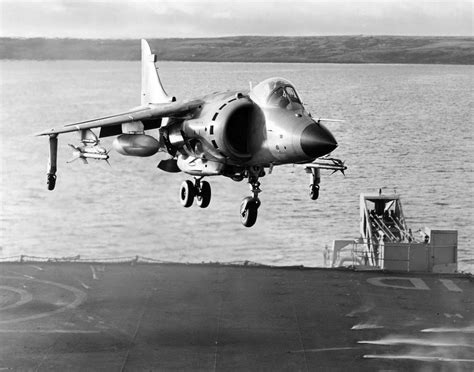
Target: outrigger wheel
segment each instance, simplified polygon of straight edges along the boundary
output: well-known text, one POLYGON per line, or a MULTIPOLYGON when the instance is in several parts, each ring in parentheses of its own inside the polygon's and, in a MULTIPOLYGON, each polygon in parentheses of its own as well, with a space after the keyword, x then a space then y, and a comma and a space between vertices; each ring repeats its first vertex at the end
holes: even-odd
POLYGON ((54 190, 56 182, 56 176, 57 175, 48 173, 47 176, 47 182, 48 190, 54 190))
POLYGON ((311 185, 310 188, 310 196, 311 200, 317 200, 319 196, 319 192, 320 186, 318 185, 311 185))
POLYGON ((320 170, 316 168, 312 168, 307 170, 308 173, 310 173, 311 180, 310 189, 310 199, 313 200, 317 200, 319 197, 320 185, 319 187, 321 177, 320 174, 320 170))
POLYGON ((194 184, 188 180, 183 182, 181 186, 179 195, 181 203, 184 207, 189 208, 193 203, 195 197, 197 205, 201 208, 205 208, 209 206, 211 199, 211 189, 210 184, 206 181, 202 181, 196 177, 194 184))

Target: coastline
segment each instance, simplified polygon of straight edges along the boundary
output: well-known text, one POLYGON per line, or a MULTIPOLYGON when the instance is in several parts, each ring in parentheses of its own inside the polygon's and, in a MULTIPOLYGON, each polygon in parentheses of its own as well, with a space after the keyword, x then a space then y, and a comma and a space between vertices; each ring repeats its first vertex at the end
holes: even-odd
MULTIPOLYGON (((149 39, 150 45, 161 61, 231 62, 304 63, 383 64, 433 64, 474 65, 474 38, 467 36, 452 37, 406 36, 368 36, 359 35, 351 36, 283 37, 248 36, 211 38, 161 39, 149 39)), ((0 59, 9 60, 139 60, 140 55, 138 39, 82 39, 14 38, 2 37, 0 41, 0 59)))

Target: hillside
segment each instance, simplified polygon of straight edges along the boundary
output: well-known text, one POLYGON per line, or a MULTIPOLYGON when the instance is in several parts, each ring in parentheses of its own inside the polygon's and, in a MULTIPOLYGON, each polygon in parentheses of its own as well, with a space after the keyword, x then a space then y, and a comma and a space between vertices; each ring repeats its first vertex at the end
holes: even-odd
MULTIPOLYGON (((419 37, 385 36, 341 36, 295 37, 242 36, 237 37, 177 39, 149 39, 150 45, 160 60, 201 61, 276 62, 346 63, 398 63, 431 64, 474 64, 474 37, 419 37)), ((78 59, 93 60, 138 60, 140 56, 140 44, 138 40, 56 39, 33 38, 29 39, 11 38, 0 38, 0 59, 22 59, 45 60, 65 59, 70 60, 78 59)))

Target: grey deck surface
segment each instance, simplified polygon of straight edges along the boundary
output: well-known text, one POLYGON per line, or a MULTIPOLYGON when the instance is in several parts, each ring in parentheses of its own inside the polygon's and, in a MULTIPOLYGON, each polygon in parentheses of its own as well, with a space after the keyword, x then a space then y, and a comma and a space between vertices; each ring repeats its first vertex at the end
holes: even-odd
POLYGON ((332 270, 199 265, 139 264, 134 266, 122 264, 0 264, 0 370, 66 371, 81 370, 121 371, 150 370, 256 371, 397 370, 449 371, 456 370, 474 370, 474 285, 470 277, 332 270))

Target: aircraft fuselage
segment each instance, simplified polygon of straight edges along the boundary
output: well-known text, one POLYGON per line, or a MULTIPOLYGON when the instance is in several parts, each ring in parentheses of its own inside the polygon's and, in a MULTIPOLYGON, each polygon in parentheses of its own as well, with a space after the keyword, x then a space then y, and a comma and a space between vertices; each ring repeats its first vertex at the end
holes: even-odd
POLYGON ((171 143, 183 155, 237 167, 264 166, 305 162, 311 161, 332 151, 337 145, 333 135, 321 124, 316 122, 304 108, 301 104, 294 103, 290 108, 262 106, 252 100, 248 92, 229 91, 222 93, 216 93, 202 98, 203 104, 193 117, 183 121, 171 122, 162 130, 166 131, 171 143))

